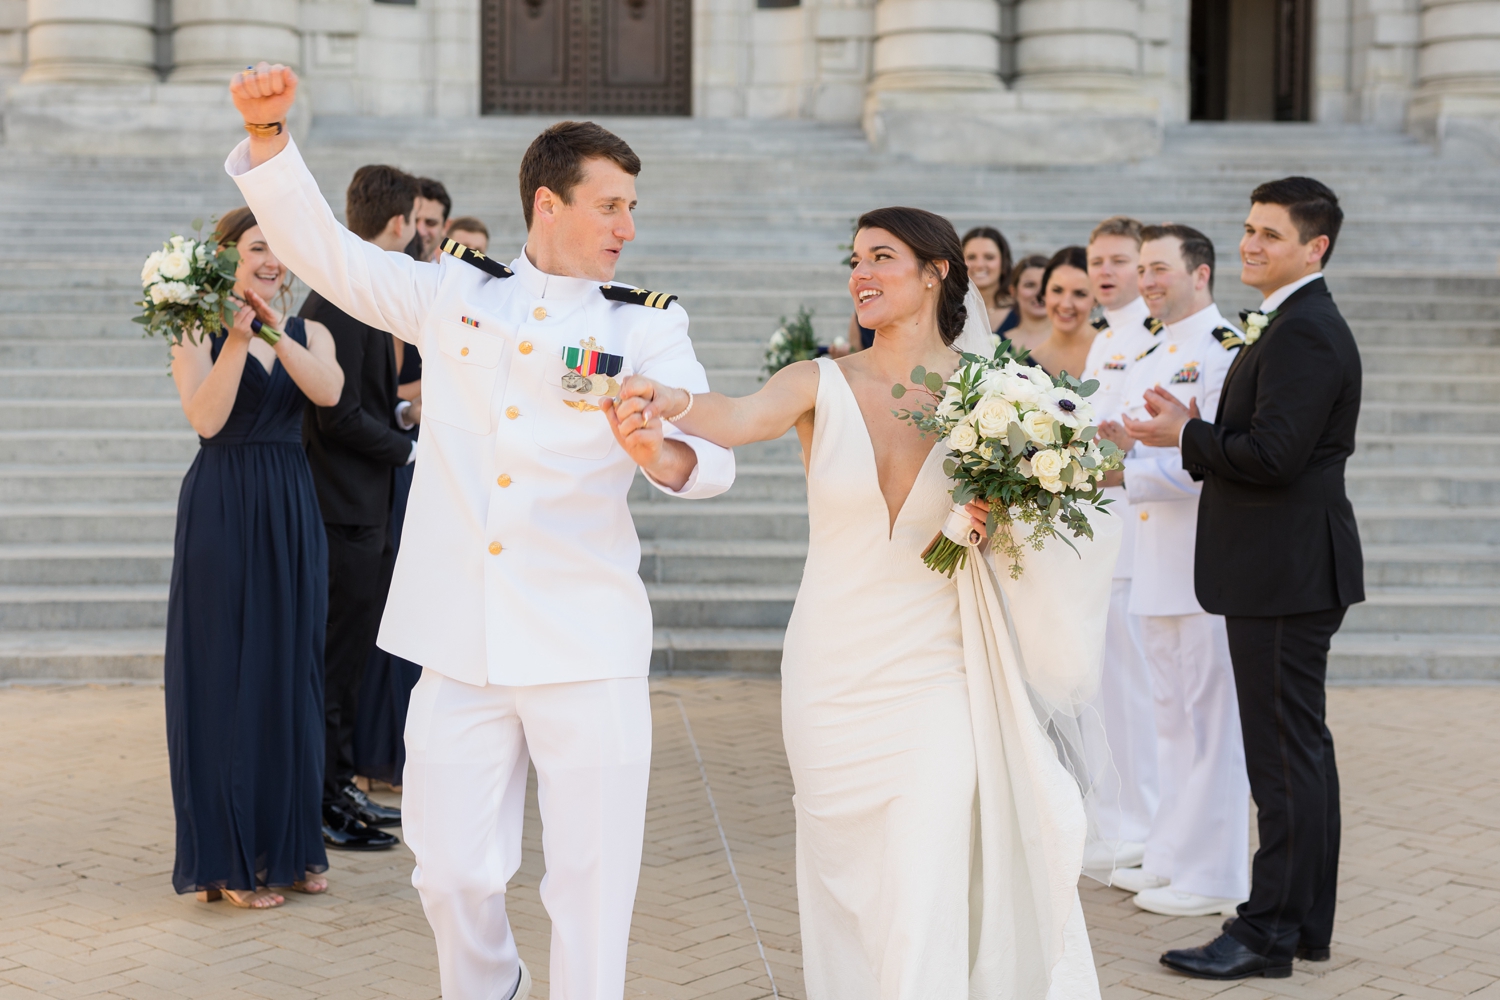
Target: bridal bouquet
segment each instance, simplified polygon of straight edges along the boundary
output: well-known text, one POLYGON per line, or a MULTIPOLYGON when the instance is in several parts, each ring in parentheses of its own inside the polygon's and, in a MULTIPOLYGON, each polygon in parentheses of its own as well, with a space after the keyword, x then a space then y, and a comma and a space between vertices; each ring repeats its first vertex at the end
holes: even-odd
MULTIPOLYGON (((211 237, 204 239, 189 239, 176 234, 145 259, 141 274, 143 299, 135 303, 143 312, 132 320, 144 326, 146 335, 159 334, 173 347, 187 340, 197 344, 205 331, 212 333, 230 325, 239 303, 231 295, 240 258, 234 245, 221 246, 211 237)), ((281 333, 256 321, 257 334, 269 343, 275 344, 281 333)), ((194 230, 202 230, 202 220, 194 220, 194 230)))
MULTIPOLYGON (((1084 505, 1102 509, 1107 503, 1098 484, 1109 470, 1119 468, 1123 458, 1115 443, 1099 438, 1087 397, 1099 388, 1096 380, 1082 382, 1066 373, 1055 379, 1002 353, 994 361, 968 353, 950 381, 919 366, 911 374, 911 380, 931 401, 916 409, 898 410, 896 415, 928 433, 945 438, 950 451, 943 470, 956 484, 950 493, 956 505, 946 525, 921 555, 926 566, 950 576, 965 565, 969 546, 978 541, 963 506, 978 497, 989 501, 988 536, 1009 557, 1011 578, 1020 578, 1022 549, 1012 525, 1018 521, 1032 527, 1024 542, 1040 552, 1049 537, 1073 546, 1057 529, 1062 526, 1075 537, 1094 537, 1084 505)), ((909 388, 899 383, 892 388, 894 398, 904 398, 909 388)))

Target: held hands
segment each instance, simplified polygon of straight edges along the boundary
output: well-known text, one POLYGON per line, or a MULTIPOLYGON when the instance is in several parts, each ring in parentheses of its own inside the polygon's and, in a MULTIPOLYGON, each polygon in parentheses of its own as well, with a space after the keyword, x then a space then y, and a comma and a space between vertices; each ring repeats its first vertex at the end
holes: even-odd
MULTIPOLYGON (((621 446, 637 464, 648 469, 654 466, 660 458, 664 444, 664 430, 659 415, 662 409, 657 400, 671 407, 673 403, 672 397, 679 394, 681 390, 670 389, 642 376, 629 376, 623 383, 617 400, 605 396, 601 401, 601 408, 609 421, 613 434, 621 446)), ((682 404, 666 412, 678 413, 687 400, 683 399, 682 404)))
POLYGON ((1196 400, 1191 398, 1186 407, 1171 393, 1157 386, 1145 391, 1144 400, 1150 419, 1138 421, 1126 416, 1123 421, 1126 432, 1142 443, 1154 447, 1178 447, 1184 425, 1191 419, 1201 419, 1196 400))

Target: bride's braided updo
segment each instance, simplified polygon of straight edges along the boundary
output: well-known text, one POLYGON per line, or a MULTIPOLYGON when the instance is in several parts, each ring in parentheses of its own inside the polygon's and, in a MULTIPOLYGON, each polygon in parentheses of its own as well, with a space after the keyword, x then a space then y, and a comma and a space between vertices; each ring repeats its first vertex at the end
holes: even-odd
POLYGON ((907 207, 888 207, 867 212, 858 219, 856 230, 875 228, 886 230, 911 249, 922 269, 940 282, 937 316, 939 331, 944 343, 951 346, 963 331, 967 317, 965 303, 969 282, 961 241, 952 224, 942 217, 926 210, 907 207), (947 276, 941 274, 940 260, 948 263, 947 276))

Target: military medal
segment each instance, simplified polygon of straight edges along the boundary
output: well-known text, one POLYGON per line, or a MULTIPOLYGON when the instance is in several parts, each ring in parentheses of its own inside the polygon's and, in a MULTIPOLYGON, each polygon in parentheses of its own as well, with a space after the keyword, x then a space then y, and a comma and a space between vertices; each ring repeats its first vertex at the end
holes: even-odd
POLYGON ((564 389, 581 394, 601 396, 618 394, 620 386, 616 378, 623 369, 624 360, 622 356, 610 354, 600 351, 594 338, 587 338, 576 348, 563 348, 562 355, 564 363, 569 370, 562 377, 561 384, 564 389))

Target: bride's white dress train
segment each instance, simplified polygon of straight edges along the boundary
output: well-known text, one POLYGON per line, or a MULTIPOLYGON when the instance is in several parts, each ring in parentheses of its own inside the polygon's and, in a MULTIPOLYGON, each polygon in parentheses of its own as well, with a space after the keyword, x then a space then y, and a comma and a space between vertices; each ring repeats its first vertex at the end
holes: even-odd
POLYGON ((1071 685, 1077 666, 1059 658, 1099 652, 1087 622, 1054 644, 1024 625, 1014 640, 1010 618, 1041 617, 1037 631, 1073 623, 1078 609, 1092 607, 1107 608, 1109 573, 1096 571, 1099 560, 1114 561, 1107 528, 1090 559, 1079 560, 1057 542, 1028 562, 1023 581, 1001 585, 985 559, 974 559, 951 580, 924 567, 919 556, 951 510, 942 443, 934 446, 893 526, 877 480, 873 446, 854 395, 837 364, 822 358, 808 473, 810 544, 805 572, 786 637, 782 672, 784 737, 795 786, 797 882, 808 1000, 1097 1000, 1099 990, 1076 887, 1084 848, 1085 820, 1078 784, 1060 763, 1026 686, 1071 685), (1061 548, 1072 561, 1045 566, 1061 548))

